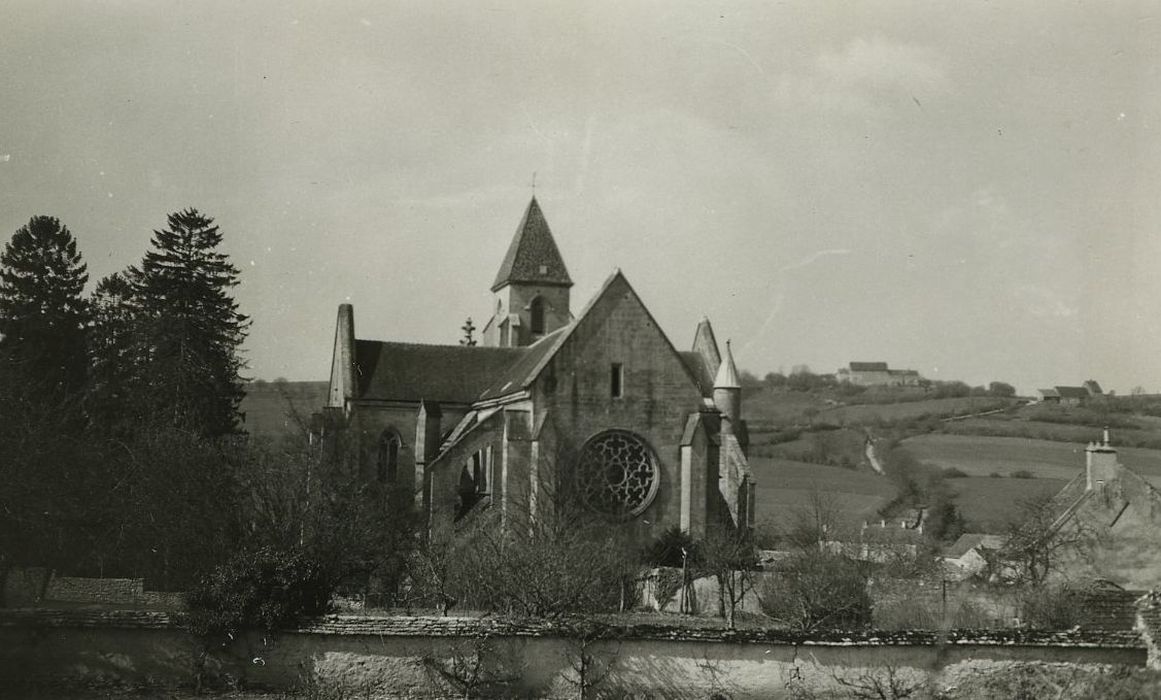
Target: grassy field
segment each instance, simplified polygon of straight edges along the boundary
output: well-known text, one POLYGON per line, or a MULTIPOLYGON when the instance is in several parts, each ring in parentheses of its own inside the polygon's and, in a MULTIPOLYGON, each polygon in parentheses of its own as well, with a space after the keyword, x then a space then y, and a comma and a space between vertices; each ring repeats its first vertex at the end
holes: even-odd
POLYGON ((842 515, 842 526, 855 529, 865 520, 878 520, 877 509, 894 495, 895 489, 890 481, 869 471, 857 470, 771 458, 757 457, 751 460, 751 468, 757 482, 757 520, 783 529, 794 522, 799 513, 806 507, 814 491, 827 494, 842 515))
POLYGON ((1068 481, 1064 479, 1048 478, 1023 479, 979 477, 949 479, 947 483, 956 494, 955 503, 965 521, 968 531, 1000 534, 1005 532, 1008 526, 1021 512, 1023 503, 1038 497, 1057 493, 1068 481))
MULTIPOLYGON (((1070 479, 1085 468, 1084 444, 1022 438, 966 435, 926 434, 907 439, 901 444, 919 459, 939 466, 958 469, 972 476, 988 476, 994 471, 1006 476, 1015 471, 1025 470, 1040 478, 1070 479)), ((1118 448, 1119 460, 1155 483, 1161 483, 1161 451, 1139 448, 1118 448)))
POLYGON ((989 397, 966 397, 956 398, 933 399, 887 404, 856 405, 831 408, 821 411, 816 418, 817 421, 845 425, 873 425, 883 422, 894 422, 911 420, 929 417, 944 417, 968 414, 1003 408, 1014 405, 1014 400, 989 397))

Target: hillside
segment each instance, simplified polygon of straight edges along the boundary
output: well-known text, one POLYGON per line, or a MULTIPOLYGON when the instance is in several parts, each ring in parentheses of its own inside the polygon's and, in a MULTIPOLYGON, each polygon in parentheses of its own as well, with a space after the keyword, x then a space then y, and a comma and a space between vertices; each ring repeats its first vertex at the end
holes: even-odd
POLYGON ((1100 438, 1102 427, 1109 426, 1122 461, 1161 488, 1161 448, 1161 420, 1161 400, 1147 401, 1139 397, 1106 400, 1090 407, 1069 407, 990 397, 924 398, 913 390, 899 391, 895 402, 887 391, 876 396, 877 403, 843 404, 843 397, 832 391, 794 391, 762 389, 748 393, 744 406, 751 429, 751 460, 758 483, 758 520, 780 524, 790 521, 812 487, 833 495, 844 504, 844 519, 851 524, 877 519, 877 509, 895 493, 892 481, 871 471, 862 452, 866 436, 896 440, 919 461, 940 470, 970 531, 1003 532, 1024 502, 1042 494, 1055 492, 1084 469, 1084 444, 1100 438))

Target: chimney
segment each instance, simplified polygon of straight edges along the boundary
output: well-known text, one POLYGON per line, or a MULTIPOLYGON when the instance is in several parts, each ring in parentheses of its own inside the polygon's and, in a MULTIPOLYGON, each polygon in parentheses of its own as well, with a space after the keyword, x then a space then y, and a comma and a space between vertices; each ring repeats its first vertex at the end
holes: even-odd
POLYGON ((1107 428, 1103 431, 1102 442, 1098 443, 1090 443, 1086 448, 1086 490, 1090 491, 1097 490, 1099 485, 1115 482, 1119 476, 1119 464, 1116 451, 1110 444, 1109 432, 1107 428))

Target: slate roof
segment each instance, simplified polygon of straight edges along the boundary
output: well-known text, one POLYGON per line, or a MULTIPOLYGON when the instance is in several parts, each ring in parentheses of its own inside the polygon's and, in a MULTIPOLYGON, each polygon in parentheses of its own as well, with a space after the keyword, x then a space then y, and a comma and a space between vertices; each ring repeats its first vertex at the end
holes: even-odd
POLYGON ((884 362, 850 362, 849 366, 851 371, 888 371, 888 363, 884 362))
POLYGON ((573 284, 546 220, 535 197, 533 196, 504 258, 491 289, 493 293, 506 285, 516 282, 568 286, 573 284))
POLYGON ((707 397, 712 396, 714 384, 714 377, 713 372, 707 365, 701 353, 694 351, 679 351, 679 355, 684 363, 697 380, 698 386, 703 396, 707 397))
POLYGON ((566 329, 571 326, 565 326, 546 335, 531 345, 519 349, 521 356, 490 380, 473 400, 484 400, 496 398, 521 390, 534 379, 542 359, 553 353, 564 337, 566 329))
POLYGON ((471 404, 502 373, 526 353, 528 348, 503 348, 451 345, 430 345, 364 340, 357 340, 355 349, 357 388, 356 398, 407 401, 428 401, 471 404))

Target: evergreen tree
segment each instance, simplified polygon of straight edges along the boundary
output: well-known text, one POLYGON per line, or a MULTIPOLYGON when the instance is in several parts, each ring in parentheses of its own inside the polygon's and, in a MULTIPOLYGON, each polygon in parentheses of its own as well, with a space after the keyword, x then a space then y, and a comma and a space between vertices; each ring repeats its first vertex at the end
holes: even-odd
POLYGON ((35 216, 16 232, 0 257, 0 351, 27 380, 49 400, 58 401, 82 388, 87 368, 86 345, 87 305, 81 294, 88 279, 87 271, 72 235, 55 217, 35 216))
POLYGON ((107 276, 99 281, 90 298, 92 324, 89 335, 90 365, 86 404, 89 418, 107 431, 115 429, 118 424, 127 427, 135 424, 140 417, 136 415, 138 406, 133 400, 141 365, 138 360, 143 355, 138 331, 139 311, 130 272, 119 272, 107 276))
POLYGON ((210 437, 238 431, 238 407, 244 392, 239 372, 245 367, 239 350, 249 327, 249 318, 238 312, 238 306, 228 291, 238 284, 239 271, 218 248, 223 237, 212 219, 190 209, 168 215, 168 229, 153 232, 153 250, 147 252, 140 269, 134 268, 128 272, 137 308, 142 347, 138 359, 141 404, 150 411, 151 416, 210 437))

